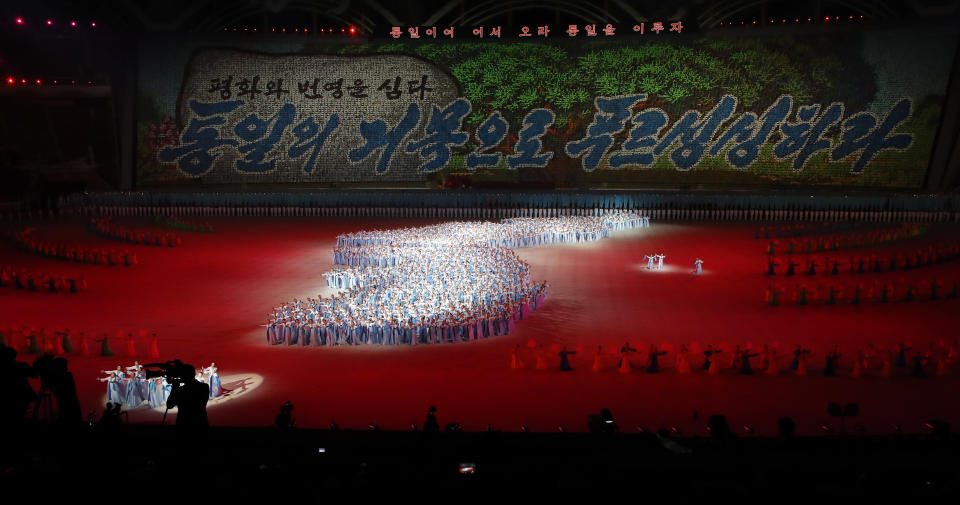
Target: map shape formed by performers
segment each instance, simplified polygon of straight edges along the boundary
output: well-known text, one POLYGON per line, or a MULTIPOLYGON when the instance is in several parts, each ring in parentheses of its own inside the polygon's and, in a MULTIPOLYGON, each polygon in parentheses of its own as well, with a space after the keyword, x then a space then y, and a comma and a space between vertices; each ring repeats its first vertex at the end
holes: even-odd
POLYGON ((336 296, 299 299, 276 308, 267 326, 267 341, 271 344, 326 346, 344 344, 377 344, 386 345, 458 342, 508 334, 515 323, 543 304, 549 284, 531 280, 530 267, 512 249, 545 245, 596 241, 609 237, 612 231, 647 226, 649 219, 632 212, 612 211, 600 215, 505 219, 500 222, 454 222, 415 228, 363 231, 338 236, 333 262, 341 268, 324 273, 328 286, 341 290, 336 296))

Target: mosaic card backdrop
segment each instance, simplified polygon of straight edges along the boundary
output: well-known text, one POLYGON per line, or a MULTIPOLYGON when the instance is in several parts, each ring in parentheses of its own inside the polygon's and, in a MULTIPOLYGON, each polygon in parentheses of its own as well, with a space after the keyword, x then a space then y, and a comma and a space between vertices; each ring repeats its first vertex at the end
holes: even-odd
POLYGON ((150 39, 141 45, 138 115, 138 187, 204 184, 330 184, 363 186, 448 187, 462 184, 489 187, 624 188, 662 185, 749 186, 827 186, 911 189, 923 186, 957 43, 956 32, 945 28, 898 28, 827 34, 805 33, 755 35, 626 37, 591 40, 495 41, 272 42, 268 39, 245 39, 225 45, 223 40, 150 39))

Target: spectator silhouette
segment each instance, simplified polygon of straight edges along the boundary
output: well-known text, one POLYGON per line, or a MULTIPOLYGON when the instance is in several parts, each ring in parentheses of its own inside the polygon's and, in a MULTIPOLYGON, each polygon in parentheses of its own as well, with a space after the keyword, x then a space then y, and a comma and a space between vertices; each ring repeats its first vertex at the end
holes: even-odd
POLYGON ((280 411, 275 418, 275 424, 278 428, 283 429, 292 428, 295 423, 292 417, 293 404, 289 400, 280 407, 280 411))
POLYGON ((2 346, 0 350, 0 423, 5 427, 19 426, 23 421, 28 406, 36 399, 37 396, 27 380, 32 374, 31 368, 28 364, 16 361, 17 354, 16 350, 10 347, 2 346))
POLYGON ((437 412, 437 408, 434 406, 430 406, 427 413, 423 428, 425 433, 433 434, 439 432, 439 425, 435 413, 437 412))
POLYGON ((112 430, 117 428, 122 424, 119 409, 119 404, 114 404, 110 402, 107 402, 102 415, 96 424, 98 429, 112 430))

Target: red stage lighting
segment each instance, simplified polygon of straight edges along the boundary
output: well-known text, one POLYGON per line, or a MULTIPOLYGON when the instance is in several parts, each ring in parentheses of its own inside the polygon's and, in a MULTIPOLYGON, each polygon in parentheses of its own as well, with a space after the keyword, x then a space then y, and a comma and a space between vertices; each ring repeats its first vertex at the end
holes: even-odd
POLYGON ((26 84, 27 80, 26 82, 26 79, 21 79, 21 84, 26 84))
POLYGON ((827 15, 825 18, 825 22, 826 21, 828 22, 830 19, 829 15, 828 17, 827 15))
POLYGON ((350 34, 355 34, 356 32, 356 28, 354 27, 350 27, 349 32, 350 30, 350 34))
POLYGON ((39 85, 41 84, 41 80, 40 79, 36 79, 35 82, 38 86, 39 85))
POLYGON ((12 77, 8 77, 6 81, 7 83, 11 85, 15 84, 15 79, 12 77))
POLYGON ((96 22, 91 22, 91 27, 95 28, 96 26, 96 22))
POLYGON ((49 19, 47 21, 46 19, 46 23, 49 27, 50 26, 53 24, 53 21, 49 19))
POLYGON ((70 26, 72 27, 76 27, 77 25, 76 21, 70 21, 70 26))
POLYGON ((345 31, 345 29, 343 28, 341 28, 341 33, 344 33, 345 31))
POLYGON ((16 24, 20 25, 24 24, 24 21, 22 17, 17 17, 15 21, 16 21, 16 24))

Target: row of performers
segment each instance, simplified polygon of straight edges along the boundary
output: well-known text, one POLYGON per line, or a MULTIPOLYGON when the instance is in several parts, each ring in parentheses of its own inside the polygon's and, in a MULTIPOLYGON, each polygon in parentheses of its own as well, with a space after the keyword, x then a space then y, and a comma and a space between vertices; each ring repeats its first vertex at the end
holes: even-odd
MULTIPOLYGON (((134 365, 125 368, 120 365, 114 370, 106 370, 102 371, 106 376, 97 380, 107 383, 107 392, 108 402, 124 406, 129 409, 140 407, 145 401, 150 408, 159 408, 165 404, 171 392, 171 387, 165 377, 160 377, 148 379, 142 366, 139 361, 135 361, 134 365)), ((223 392, 215 361, 210 366, 197 371, 196 380, 208 385, 210 399, 220 397, 223 392)))
POLYGON ((8 237, 14 241, 15 245, 26 251, 36 254, 86 264, 112 266, 120 265, 131 266, 138 263, 136 254, 126 249, 121 251, 114 249, 86 248, 76 244, 72 245, 61 243, 48 242, 34 238, 35 228, 29 228, 16 233, 8 232, 8 237))
POLYGON ((267 324, 266 340, 268 344, 279 345, 325 346, 370 344, 383 345, 408 345, 464 342, 509 334, 514 328, 514 322, 523 319, 525 313, 536 309, 538 303, 518 305, 513 313, 502 312, 496 317, 456 321, 450 318, 437 322, 427 322, 423 317, 418 323, 412 318, 406 321, 391 320, 376 324, 365 324, 353 319, 334 324, 326 322, 323 318, 316 322, 291 318, 273 320, 267 324))
MULTIPOLYGON (((841 271, 856 274, 890 272, 925 266, 937 265, 960 258, 960 246, 954 244, 949 246, 936 248, 931 247, 926 250, 919 249, 912 254, 903 254, 884 256, 875 255, 850 258, 846 266, 842 266, 841 261, 829 258, 825 258, 822 272, 837 276, 841 271)), ((821 265, 816 257, 806 260, 803 270, 807 275, 817 275, 817 268, 821 265)), ((790 258, 784 258, 787 268, 783 275, 791 276, 797 274, 800 263, 790 258)), ((777 275, 777 269, 780 265, 775 258, 769 258, 767 262, 766 275, 777 275)))

